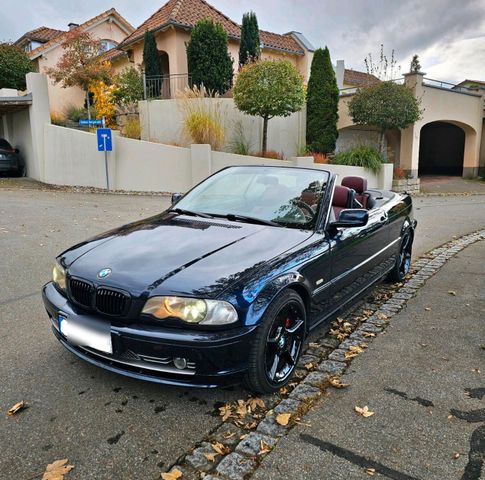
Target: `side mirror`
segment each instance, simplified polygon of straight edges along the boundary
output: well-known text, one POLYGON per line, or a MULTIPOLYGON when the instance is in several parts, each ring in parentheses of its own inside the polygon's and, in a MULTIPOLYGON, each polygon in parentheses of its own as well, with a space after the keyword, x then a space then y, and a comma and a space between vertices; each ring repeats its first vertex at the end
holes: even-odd
POLYGON ((363 209, 349 209, 347 210, 342 210, 337 221, 331 222, 329 226, 336 228, 342 228, 359 227, 367 225, 369 215, 367 210, 363 209))
POLYGON ((172 206, 173 206, 181 200, 184 195, 181 193, 173 193, 171 197, 171 202, 172 206))

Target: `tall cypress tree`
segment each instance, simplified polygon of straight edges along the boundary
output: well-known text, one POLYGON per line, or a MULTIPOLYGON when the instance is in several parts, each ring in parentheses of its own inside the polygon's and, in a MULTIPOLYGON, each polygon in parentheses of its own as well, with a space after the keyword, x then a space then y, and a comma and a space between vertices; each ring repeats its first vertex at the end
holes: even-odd
POLYGON ((209 19, 201 19, 192 30, 190 39, 187 45, 187 53, 188 69, 191 80, 194 85, 199 86, 203 85, 207 90, 223 94, 232 87, 232 82, 233 72, 232 65, 233 61, 228 51, 228 36, 221 24, 215 23, 209 19))
POLYGON ((337 128, 339 93, 334 70, 331 62, 329 50, 326 46, 325 49, 320 48, 315 51, 311 66, 311 69, 307 92, 307 114, 306 137, 307 146, 308 150, 325 154, 332 153, 335 149, 338 132, 337 128))
POLYGON ((240 68, 247 63, 252 62, 260 58, 260 46, 259 29, 256 14, 252 11, 243 15, 241 30, 241 38, 239 52, 239 66, 240 68))
POLYGON ((148 78, 162 75, 160 58, 153 33, 146 29, 144 36, 144 40, 143 61, 145 74, 148 79, 147 84, 148 95, 151 97, 156 97, 160 96, 161 88, 163 80, 162 78, 148 78))

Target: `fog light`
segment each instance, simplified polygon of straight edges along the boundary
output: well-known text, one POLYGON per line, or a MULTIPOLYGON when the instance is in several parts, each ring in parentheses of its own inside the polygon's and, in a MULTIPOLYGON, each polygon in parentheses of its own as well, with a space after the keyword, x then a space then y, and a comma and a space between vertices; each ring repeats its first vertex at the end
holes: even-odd
POLYGON ((185 358, 179 357, 175 357, 173 360, 174 365, 176 368, 181 370, 186 368, 187 366, 187 361, 185 358))

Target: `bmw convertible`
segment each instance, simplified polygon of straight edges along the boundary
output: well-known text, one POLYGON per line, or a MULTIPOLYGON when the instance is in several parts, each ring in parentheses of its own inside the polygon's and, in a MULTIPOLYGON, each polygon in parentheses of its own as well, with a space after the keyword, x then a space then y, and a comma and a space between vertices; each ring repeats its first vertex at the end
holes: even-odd
POLYGON ((336 175, 320 169, 276 166, 236 166, 223 169, 206 179, 184 195, 174 193, 171 207, 158 215, 117 228, 73 246, 57 257, 52 280, 43 287, 43 299, 55 336, 65 348, 86 362, 129 377, 167 384, 207 387, 244 381, 248 388, 259 393, 276 391, 291 379, 308 333, 336 315, 375 283, 386 277, 392 281, 403 281, 410 267, 412 245, 416 227, 410 195, 369 189, 364 178, 346 177, 338 184, 336 175))

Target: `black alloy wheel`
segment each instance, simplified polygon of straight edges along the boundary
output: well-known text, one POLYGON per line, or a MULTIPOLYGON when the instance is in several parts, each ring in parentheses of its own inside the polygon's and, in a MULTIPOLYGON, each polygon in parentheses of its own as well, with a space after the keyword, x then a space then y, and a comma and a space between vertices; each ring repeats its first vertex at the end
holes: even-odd
POLYGON ((264 315, 256 339, 250 352, 249 365, 249 370, 245 380, 247 385, 250 389, 259 393, 268 393, 275 392, 289 381, 295 369, 302 350, 305 334, 305 307, 300 296, 294 290, 285 290, 270 305, 264 315))

